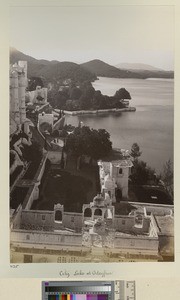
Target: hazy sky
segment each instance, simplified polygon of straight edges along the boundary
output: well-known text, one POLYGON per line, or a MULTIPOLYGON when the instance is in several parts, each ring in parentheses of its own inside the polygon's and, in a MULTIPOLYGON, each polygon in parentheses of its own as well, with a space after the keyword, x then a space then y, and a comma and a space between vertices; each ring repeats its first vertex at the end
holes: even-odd
POLYGON ((173 6, 135 6, 131 6, 71 7, 13 7, 10 11, 10 45, 27 54, 37 58, 52 60, 66 61, 83 62, 97 58, 114 65, 119 63, 130 62, 145 63, 168 70, 173 69, 174 49, 174 15, 173 6))

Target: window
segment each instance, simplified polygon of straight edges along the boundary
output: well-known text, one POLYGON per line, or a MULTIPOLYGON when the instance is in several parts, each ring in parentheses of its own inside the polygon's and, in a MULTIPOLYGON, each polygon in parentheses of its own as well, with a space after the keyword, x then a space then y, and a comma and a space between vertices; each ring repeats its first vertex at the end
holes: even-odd
POLYGON ((143 216, 139 214, 139 216, 138 214, 135 218, 135 227, 140 228, 144 227, 143 226, 143 216))
POLYGON ((62 263, 66 263, 66 257, 62 257, 62 263))
POLYGON ((90 208, 86 208, 84 211, 84 217, 91 217, 92 216, 92 212, 90 208))
POLYGON ((62 222, 62 212, 59 210, 58 209, 55 213, 55 221, 58 222, 62 222))
POLYGON ((30 235, 26 235, 26 240, 30 240, 30 235))
POLYGON ((125 220, 122 220, 122 225, 125 225, 125 220))
POLYGON ((94 215, 98 216, 102 216, 102 210, 100 209, 95 209, 94 214, 94 215))
POLYGON ((76 258, 75 257, 71 257, 71 263, 72 263, 76 262, 76 258))
POLYGON ((45 220, 45 215, 42 215, 42 220, 45 220))
POLYGON ((74 217, 71 217, 71 222, 74 222, 74 217))
POLYGON ((122 168, 121 167, 119 170, 119 174, 121 174, 122 176, 123 172, 122 168))
POLYGON ((57 263, 61 263, 61 257, 58 257, 57 259, 57 263))

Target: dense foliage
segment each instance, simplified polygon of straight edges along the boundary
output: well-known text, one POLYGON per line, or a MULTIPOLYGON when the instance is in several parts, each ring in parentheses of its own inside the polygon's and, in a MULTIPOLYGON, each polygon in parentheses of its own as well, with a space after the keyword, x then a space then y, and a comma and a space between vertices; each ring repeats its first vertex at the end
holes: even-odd
POLYGON ((130 155, 134 158, 132 159, 136 159, 141 156, 142 152, 141 153, 140 148, 138 144, 137 143, 133 143, 133 146, 132 144, 130 155))
POLYGON ((28 90, 31 91, 36 90, 36 87, 39 86, 44 87, 44 83, 42 78, 38 77, 31 77, 28 81, 28 90))
POLYGON ((127 70, 119 69, 114 66, 108 64, 100 60, 96 59, 82 64, 81 66, 85 69, 96 74, 98 76, 114 78, 144 78, 143 75, 139 74, 136 72, 129 70, 127 70))
POLYGON ((173 198, 174 190, 174 179, 173 164, 171 160, 169 160, 164 164, 162 173, 160 175, 161 178, 164 183, 165 187, 169 193, 172 198, 173 198))
POLYGON ((131 183, 134 185, 144 185, 149 184, 150 181, 154 181, 154 178, 155 170, 148 166, 147 163, 141 160, 135 159, 134 162, 133 170, 131 175, 130 176, 131 183))
POLYGON ((69 86, 65 86, 60 89, 55 88, 48 92, 48 100, 52 106, 61 109, 73 111, 76 110, 89 110, 93 109, 95 110, 100 109, 123 108, 124 106, 121 100, 127 99, 131 99, 129 92, 124 88, 119 89, 114 96, 110 96, 104 95, 98 90, 96 91, 90 82, 88 81, 82 83, 77 87, 73 81, 69 86))
POLYGON ((76 127, 73 132, 67 137, 66 142, 65 150, 68 151, 72 152, 75 156, 87 155, 95 159, 99 159, 103 156, 110 154, 109 153, 112 149, 112 144, 110 140, 110 136, 108 132, 104 129, 97 129, 99 130, 91 129, 86 126, 82 126, 84 127, 76 127))
POLYGON ((133 164, 132 173, 130 176, 130 180, 131 184, 136 185, 145 185, 150 183, 156 181, 155 174, 155 170, 148 166, 147 163, 141 160, 139 160, 139 156, 140 157, 142 153, 138 144, 134 142, 131 148, 131 152, 130 153, 133 158, 133 164))

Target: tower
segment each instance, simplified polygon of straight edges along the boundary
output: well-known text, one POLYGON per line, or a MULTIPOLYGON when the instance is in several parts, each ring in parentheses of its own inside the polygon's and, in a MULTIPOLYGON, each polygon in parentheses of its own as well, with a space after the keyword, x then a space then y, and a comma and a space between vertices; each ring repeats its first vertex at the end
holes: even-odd
POLYGON ((105 176, 101 186, 101 191, 104 196, 107 194, 108 194, 110 198, 113 201, 111 202, 116 202, 115 194, 116 184, 114 179, 112 179, 112 178, 109 173, 106 175, 105 176))
POLYGON ((21 61, 19 62, 14 64, 10 69, 10 115, 17 125, 21 125, 25 122, 26 118, 25 97, 25 92, 27 84, 27 62, 25 61, 21 61))
POLYGON ((20 123, 22 124, 24 123, 26 119, 26 114, 25 101, 25 97, 26 81, 25 74, 26 73, 22 72, 18 74, 18 81, 19 85, 18 89, 19 99, 19 105, 20 119, 20 123))
POLYGON ((20 125, 20 119, 19 106, 19 102, 18 85, 18 75, 15 69, 10 72, 10 114, 12 118, 16 123, 18 125, 20 125))
POLYGON ((132 164, 131 160, 118 160, 120 161, 116 161, 110 162, 110 174, 111 178, 114 178, 115 182, 117 185, 117 190, 119 189, 121 193, 121 197, 123 198, 127 198, 128 196, 128 180, 130 172, 131 166, 132 168, 132 164))

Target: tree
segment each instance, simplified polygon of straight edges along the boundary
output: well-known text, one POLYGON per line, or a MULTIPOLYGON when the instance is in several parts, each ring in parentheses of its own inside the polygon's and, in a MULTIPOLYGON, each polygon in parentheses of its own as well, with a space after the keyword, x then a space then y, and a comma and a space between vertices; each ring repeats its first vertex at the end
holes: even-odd
POLYGON ((148 181, 153 179, 154 177, 155 170, 149 167, 146 162, 142 161, 140 161, 136 159, 134 162, 133 171, 132 169, 132 174, 130 175, 130 179, 132 183, 132 184, 137 185, 144 185, 148 184, 148 181))
POLYGON ((119 100, 122 100, 127 99, 131 100, 131 97, 129 92, 124 88, 121 88, 117 91, 116 91, 115 95, 113 96, 119 100))
POLYGON ((75 100, 79 100, 80 96, 81 98, 82 92, 80 89, 81 88, 76 87, 72 87, 70 90, 70 99, 75 100))
POLYGON ((137 143, 133 143, 133 146, 132 144, 130 155, 132 156, 134 160, 138 159, 138 157, 140 157, 142 153, 142 151, 140 151, 140 148, 138 144, 137 143))
POLYGON ((71 151, 74 155, 78 157, 82 155, 87 155, 95 159, 98 159, 108 154, 112 149, 112 144, 110 140, 110 136, 108 132, 104 129, 94 130, 96 129, 91 129, 87 126, 82 126, 84 127, 77 127, 75 128, 73 133, 68 136, 66 140, 66 149, 67 151, 71 151))
POLYGON ((28 82, 28 90, 31 91, 36 90, 36 87, 39 86, 44 87, 44 84, 42 78, 38 77, 31 77, 28 82))
POLYGON ((164 164, 162 173, 160 175, 161 178, 164 183, 167 190, 172 198, 173 198, 174 190, 174 181, 173 168, 173 164, 171 160, 170 159, 164 164))

